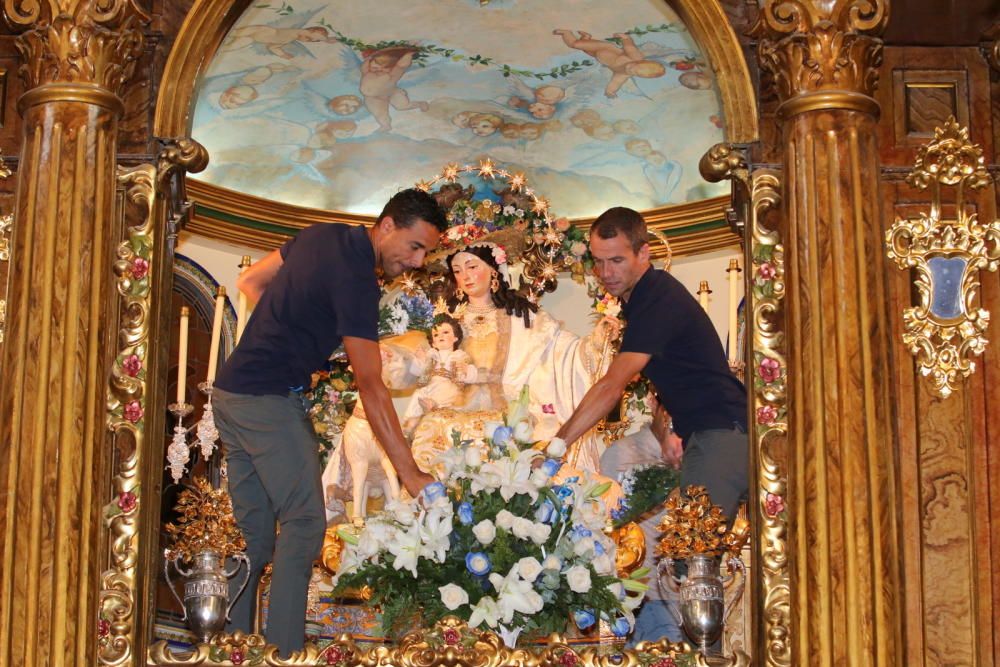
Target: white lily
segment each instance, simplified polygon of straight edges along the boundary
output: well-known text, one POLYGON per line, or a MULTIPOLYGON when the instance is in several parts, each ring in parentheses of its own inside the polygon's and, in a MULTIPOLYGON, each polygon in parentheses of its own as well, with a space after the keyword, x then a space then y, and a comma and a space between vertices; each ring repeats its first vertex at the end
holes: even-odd
POLYGON ((528 409, 530 400, 529 389, 528 385, 524 385, 522 388, 518 398, 508 404, 506 414, 506 424, 513 428, 519 423, 528 419, 529 413, 528 409))
POLYGON ((393 565, 395 570, 408 569, 416 579, 417 575, 417 560, 422 547, 421 533, 419 524, 414 524, 404 532, 399 530, 395 540, 388 545, 388 550, 395 558, 393 565))
POLYGON ((495 599, 489 596, 483 596, 476 604, 472 606, 472 612, 468 623, 469 627, 473 628, 477 627, 484 622, 491 628, 495 628, 499 622, 500 608, 495 599))
POLYGON ((511 623, 515 611, 527 615, 534 614, 541 610, 544 604, 540 595, 535 592, 531 583, 520 577, 519 568, 515 565, 505 577, 497 573, 490 573, 489 580, 496 590, 501 619, 506 623, 511 623))
POLYGON ((443 563, 450 545, 449 538, 453 527, 452 512, 436 509, 427 512, 420 524, 420 537, 423 544, 420 555, 430 558, 439 563, 443 563))

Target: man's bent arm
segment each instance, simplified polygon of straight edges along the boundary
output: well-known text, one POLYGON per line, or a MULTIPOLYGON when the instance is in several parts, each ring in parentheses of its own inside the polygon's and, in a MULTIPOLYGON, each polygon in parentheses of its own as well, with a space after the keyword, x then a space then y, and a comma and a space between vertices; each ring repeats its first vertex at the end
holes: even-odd
POLYGON ((626 386, 633 377, 644 369, 652 355, 636 352, 621 352, 615 358, 608 370, 606 375, 591 387, 573 413, 556 435, 564 440, 568 444, 572 444, 587 432, 619 402, 626 386))
POLYGON ((275 250, 243 271, 238 278, 236 285, 239 290, 247 295, 249 301, 253 303, 258 302, 265 289, 277 273, 284 262, 279 250, 275 250))
POLYGON ((344 337, 343 342, 352 366, 367 420, 378 441, 382 446, 410 494, 415 498, 426 485, 435 479, 419 470, 403 435, 390 394, 381 377, 381 357, 378 342, 355 337, 344 337))

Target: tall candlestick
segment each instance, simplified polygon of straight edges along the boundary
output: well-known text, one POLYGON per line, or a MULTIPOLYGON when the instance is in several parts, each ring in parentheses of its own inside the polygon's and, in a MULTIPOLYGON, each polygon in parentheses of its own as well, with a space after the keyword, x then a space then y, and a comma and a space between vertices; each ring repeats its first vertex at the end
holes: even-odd
POLYGON ((186 375, 189 321, 189 308, 185 305, 180 312, 180 322, 178 352, 178 366, 176 404, 184 404, 186 401, 186 375))
POLYGON ((699 303, 705 312, 708 313, 709 301, 709 294, 713 293, 709 288, 709 282, 704 280, 700 282, 698 293, 697 291, 699 303))
POLYGON ((221 337, 221 333, 223 314, 226 297, 226 292, 225 287, 219 286, 217 292, 210 346, 210 353, 208 365, 207 380, 210 383, 214 382, 218 361, 218 351, 221 337))
POLYGON ((727 270, 729 282, 729 314, 728 351, 730 363, 738 360, 739 356, 739 352, 736 348, 737 340, 738 317, 737 319, 739 278, 741 271, 738 258, 734 258, 730 260, 729 268, 727 270))
MULTIPOLYGON (((247 316, 247 298, 245 294, 242 290, 238 290, 237 309, 237 322, 235 342, 238 344, 241 339, 246 324, 247 316)), ((241 275, 251 264, 251 256, 243 256, 239 266, 241 275)))

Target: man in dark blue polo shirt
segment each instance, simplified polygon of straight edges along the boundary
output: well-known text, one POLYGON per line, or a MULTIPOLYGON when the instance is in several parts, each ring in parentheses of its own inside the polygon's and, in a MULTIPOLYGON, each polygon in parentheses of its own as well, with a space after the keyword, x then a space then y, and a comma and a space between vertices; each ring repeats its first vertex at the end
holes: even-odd
POLYGON ((627 383, 641 371, 654 384, 659 400, 673 419, 673 428, 683 441, 681 485, 703 485, 731 520, 748 485, 748 441, 746 433, 747 405, 745 388, 729 370, 723 347, 711 321, 689 291, 669 273, 651 267, 646 223, 638 212, 617 206, 600 215, 590 229, 590 243, 597 276, 607 291, 624 302, 623 312, 626 322, 621 347, 605 376, 590 389, 557 435, 571 444, 589 430, 619 401, 627 383))
MULTIPOLYGON (((418 470, 404 438, 389 393, 381 379, 381 360, 378 344, 378 272, 389 279, 423 264, 426 253, 434 248, 447 224, 443 211, 428 193, 407 189, 392 197, 371 229, 341 224, 318 224, 304 230, 242 274, 236 286, 257 303, 239 344, 218 374, 213 394, 214 417, 226 447, 229 489, 236 519, 246 540, 251 566, 250 584, 234 605, 228 630, 251 631, 260 573, 267 562, 273 560, 266 638, 285 656, 303 647, 307 589, 313 560, 318 556, 324 538, 325 516, 316 438, 302 393, 308 389, 312 372, 320 368, 342 342, 348 355, 371 427, 393 463, 408 491, 415 497, 432 478, 418 470)), ((236 596, 235 582, 230 589, 230 600, 236 596)))

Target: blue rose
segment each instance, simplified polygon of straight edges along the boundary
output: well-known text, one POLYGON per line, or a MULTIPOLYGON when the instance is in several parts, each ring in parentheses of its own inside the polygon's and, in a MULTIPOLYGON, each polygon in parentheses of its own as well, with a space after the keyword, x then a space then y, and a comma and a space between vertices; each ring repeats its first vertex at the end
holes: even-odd
POLYGON ((471 504, 467 502, 462 502, 458 508, 458 515, 460 522, 464 525, 468 525, 472 524, 474 519, 473 514, 473 509, 471 504))
POLYGON ((556 475, 562 466, 562 462, 552 459, 546 459, 541 466, 541 470, 545 473, 547 477, 552 477, 556 475))
POLYGON ((552 522, 556 514, 555 507, 550 501, 546 500, 538 507, 535 513, 535 522, 544 523, 548 524, 552 522))
POLYGON ((600 542, 594 541, 594 548, 595 556, 599 556, 605 554, 605 549, 600 542))
POLYGON ((513 442, 513 428, 506 426, 499 426, 494 431, 492 437, 493 443, 498 446, 505 446, 513 442))
POLYGON ((466 554, 465 561, 467 569, 474 575, 479 576, 485 576, 491 569, 491 563, 489 557, 484 552, 470 552, 466 554))
POLYGON ((426 501, 433 502, 446 496, 446 488, 442 482, 432 482, 424 487, 422 493, 426 501))
POLYGON ((572 497, 573 493, 572 489, 564 485, 559 485, 551 488, 559 499, 564 500, 572 497))
POLYGON ((580 630, 585 630, 593 625, 597 621, 594 615, 591 611, 583 610, 576 610, 573 612, 574 622, 580 630))
POLYGON ((623 617, 617 617, 611 627, 612 633, 617 637, 624 637, 630 632, 631 628, 627 619, 623 617))

